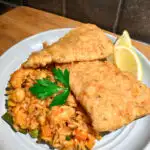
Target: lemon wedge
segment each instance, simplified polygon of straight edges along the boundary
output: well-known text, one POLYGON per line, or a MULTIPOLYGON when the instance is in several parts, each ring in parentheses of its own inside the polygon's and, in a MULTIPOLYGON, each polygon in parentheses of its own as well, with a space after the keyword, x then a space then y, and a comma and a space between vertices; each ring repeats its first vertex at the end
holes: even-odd
MULTIPOLYGON (((117 39, 115 43, 115 47, 122 46, 129 48, 132 48, 132 44, 131 39, 129 35, 128 31, 124 30, 122 35, 117 39)), ((110 63, 115 63, 114 57, 114 53, 112 54, 111 55, 107 57, 107 61, 112 62, 110 63)))
POLYGON ((132 49, 130 49, 126 47, 121 46, 117 46, 115 49, 114 55, 114 59, 115 63, 120 70, 125 72, 129 72, 133 74, 138 80, 142 80, 142 66, 139 58, 135 51, 132 49))
POLYGON ((114 63, 121 71, 128 72, 132 73, 138 80, 142 80, 143 73, 142 68, 142 66, 139 58, 137 54, 133 48, 132 45, 131 39, 128 32, 125 30, 121 36, 119 37, 115 43, 114 53, 107 58, 107 61, 114 63))
POLYGON ((129 35, 128 31, 124 30, 123 33, 118 39, 115 44, 115 47, 119 46, 123 46, 128 48, 132 48, 132 44, 131 39, 129 35))

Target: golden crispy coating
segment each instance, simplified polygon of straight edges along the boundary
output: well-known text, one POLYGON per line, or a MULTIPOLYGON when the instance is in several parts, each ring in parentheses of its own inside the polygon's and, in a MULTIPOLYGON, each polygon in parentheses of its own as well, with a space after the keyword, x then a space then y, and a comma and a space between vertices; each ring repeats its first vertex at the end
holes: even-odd
POLYGON ((92 61, 94 62, 81 62, 74 64, 65 65, 62 67, 66 68, 67 67, 70 71, 70 83, 71 89, 77 99, 89 114, 91 117, 93 126, 95 130, 100 132, 105 131, 111 131, 119 128, 129 123, 137 118, 141 117, 145 115, 150 114, 150 89, 145 86, 145 85, 138 81, 130 74, 121 72, 117 67, 112 64, 108 62, 92 61))
POLYGON ((34 52, 30 55, 28 59, 23 65, 25 68, 32 67, 30 68, 35 68, 42 67, 46 66, 46 65, 51 63, 52 62, 52 58, 50 54, 49 52, 48 54, 48 51, 46 49, 38 52, 34 52))
POLYGON ((112 43, 106 36, 102 30, 95 25, 89 24, 84 24, 79 27, 75 28, 77 29, 72 30, 57 42, 53 44, 45 49, 39 52, 32 54, 28 59, 23 65, 23 66, 27 68, 28 67, 36 68, 42 66, 44 66, 53 62, 58 63, 64 63, 76 61, 86 61, 100 59, 105 58, 111 54, 112 52, 113 54, 113 48, 114 48, 112 43))

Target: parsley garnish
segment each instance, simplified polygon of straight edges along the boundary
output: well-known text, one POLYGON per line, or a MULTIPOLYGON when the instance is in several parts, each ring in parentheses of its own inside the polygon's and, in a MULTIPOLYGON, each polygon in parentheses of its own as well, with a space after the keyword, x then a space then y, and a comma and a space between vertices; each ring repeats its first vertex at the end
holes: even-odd
POLYGON ((50 107, 59 105, 63 105, 66 101, 69 95, 69 92, 71 92, 67 89, 66 89, 60 94, 55 96, 51 104, 50 103, 50 107))
POLYGON ((61 105, 63 105, 66 101, 68 97, 70 92, 69 83, 69 72, 66 68, 64 71, 64 72, 58 68, 59 69, 54 68, 52 71, 54 75, 55 80, 58 82, 62 83, 64 87, 62 87, 58 86, 56 82, 53 82, 46 78, 36 80, 36 82, 30 89, 31 93, 37 97, 38 98, 42 100, 46 99, 47 97, 52 96, 55 94, 57 94, 56 95, 53 100, 51 104, 50 103, 50 108, 54 106, 61 105))
POLYGON ((68 135, 66 137, 67 142, 68 140, 69 142, 72 138, 72 136, 68 135))
POLYGON ((65 71, 63 72, 58 68, 59 69, 54 68, 52 71, 54 75, 55 80, 61 82, 65 87, 69 88, 69 73, 67 69, 63 70, 65 71))
POLYGON ((31 93, 37 97, 38 98, 43 100, 50 96, 51 96, 56 93, 62 90, 63 90, 63 88, 58 86, 53 82, 52 83, 49 79, 43 78, 45 79, 40 79, 36 80, 36 82, 30 89, 31 93))

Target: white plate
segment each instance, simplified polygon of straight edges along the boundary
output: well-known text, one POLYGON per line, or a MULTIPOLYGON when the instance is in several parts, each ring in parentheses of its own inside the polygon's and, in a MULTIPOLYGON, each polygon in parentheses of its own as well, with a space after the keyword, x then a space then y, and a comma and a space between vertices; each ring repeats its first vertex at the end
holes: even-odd
MULTIPOLYGON (((42 48, 42 42, 46 41, 50 44, 56 41, 61 37, 65 35, 70 29, 59 29, 57 30, 52 30, 48 31, 35 35, 20 42, 12 47, 0 57, 0 116, 5 113, 5 88, 10 77, 10 74, 14 72, 20 65, 22 63, 26 60, 30 53, 34 51, 39 50, 42 48)), ((142 150, 150 140, 150 116, 148 116, 133 122, 127 126, 120 129, 110 134, 105 136, 101 141, 97 142, 94 148, 94 150, 99 150, 97 149, 104 150, 142 150)), ((31 139, 29 135, 25 135, 18 133, 13 132, 7 123, 5 123, 1 118, 0 120, 0 150, 47 150, 49 149, 47 145, 39 144, 35 144, 35 140, 31 139)), ((150 64, 148 60, 136 49, 142 63, 142 64, 144 71, 144 75, 143 82, 149 86, 150 88, 150 77, 149 79, 150 73, 149 75, 150 69, 150 64)), ((111 35, 107 34, 107 35, 113 42, 117 39, 111 35)))

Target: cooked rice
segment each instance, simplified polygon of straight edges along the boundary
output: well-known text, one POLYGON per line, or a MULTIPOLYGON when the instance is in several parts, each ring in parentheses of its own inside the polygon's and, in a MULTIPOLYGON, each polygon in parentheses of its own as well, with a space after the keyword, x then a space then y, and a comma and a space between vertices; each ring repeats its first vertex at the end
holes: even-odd
POLYGON ((36 69, 38 70, 20 68, 20 69, 14 72, 9 83, 9 87, 12 89, 8 91, 8 111, 13 117, 13 122, 14 122, 13 126, 18 132, 20 129, 24 129, 28 131, 28 132, 32 131, 36 129, 39 131, 39 138, 49 144, 56 148, 63 150, 83 150, 92 149, 96 139, 97 135, 93 130, 90 124, 90 120, 80 106, 76 102, 72 94, 70 94, 65 105, 59 106, 55 106, 50 109, 49 106, 52 101, 53 97, 49 97, 45 100, 40 100, 38 99, 30 93, 29 88, 35 83, 36 79, 44 78, 48 77, 54 81, 51 71, 48 71, 51 69, 36 69), (69 135, 70 139, 66 139, 69 135))

